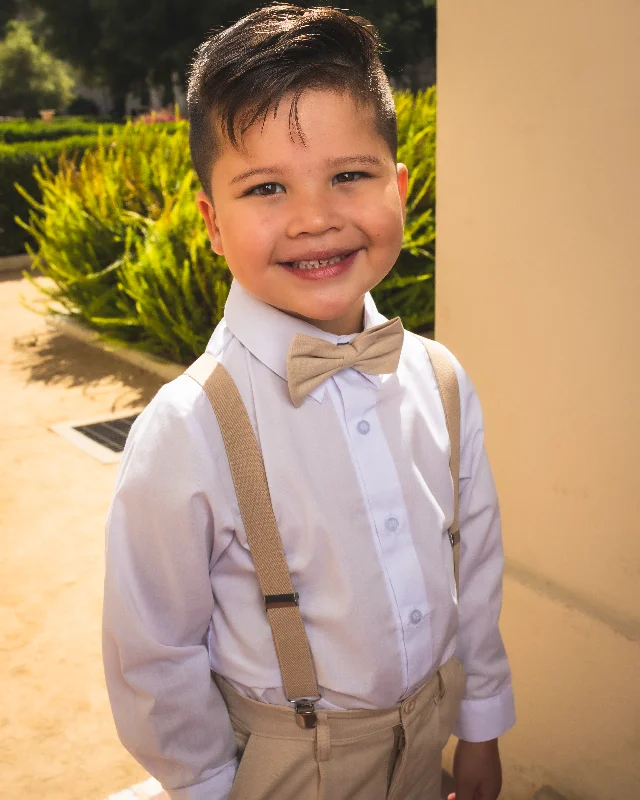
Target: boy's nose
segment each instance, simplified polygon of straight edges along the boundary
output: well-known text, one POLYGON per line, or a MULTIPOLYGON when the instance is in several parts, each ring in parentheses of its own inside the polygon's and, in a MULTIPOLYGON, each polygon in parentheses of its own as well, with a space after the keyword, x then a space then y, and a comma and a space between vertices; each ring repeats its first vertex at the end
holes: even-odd
POLYGON ((329 197, 317 195, 297 198, 295 203, 293 203, 290 217, 287 227, 287 233, 289 237, 294 238, 301 235, 308 234, 317 235, 333 229, 340 230, 343 226, 342 216, 337 210, 329 197))

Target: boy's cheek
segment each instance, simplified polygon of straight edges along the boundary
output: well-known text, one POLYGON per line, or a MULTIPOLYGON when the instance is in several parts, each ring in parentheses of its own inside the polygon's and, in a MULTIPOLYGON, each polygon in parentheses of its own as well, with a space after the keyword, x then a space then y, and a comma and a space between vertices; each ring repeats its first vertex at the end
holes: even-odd
POLYGON ((373 235, 378 244, 394 247, 402 242, 404 232, 405 212, 404 206, 400 203, 397 193, 390 189, 378 201, 375 207, 370 209, 369 219, 364 225, 373 235))

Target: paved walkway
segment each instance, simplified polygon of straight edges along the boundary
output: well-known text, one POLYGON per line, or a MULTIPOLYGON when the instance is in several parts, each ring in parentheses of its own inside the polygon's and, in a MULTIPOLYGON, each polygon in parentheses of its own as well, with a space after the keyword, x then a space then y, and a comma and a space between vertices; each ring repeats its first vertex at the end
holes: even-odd
POLYGON ((0 274, 0 529, 3 547, 0 569, 0 796, 19 800, 99 800, 146 779, 145 772, 129 756, 118 741, 109 710, 100 657, 100 635, 105 517, 118 465, 103 465, 47 429, 52 423, 81 419, 146 404, 161 385, 161 380, 101 352, 49 332, 43 319, 19 305, 21 294, 32 301, 39 293, 17 274, 0 274))

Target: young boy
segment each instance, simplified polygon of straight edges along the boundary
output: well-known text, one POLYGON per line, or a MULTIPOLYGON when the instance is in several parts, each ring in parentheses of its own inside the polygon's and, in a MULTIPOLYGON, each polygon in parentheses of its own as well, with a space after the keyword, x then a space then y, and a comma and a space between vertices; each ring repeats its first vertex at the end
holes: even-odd
POLYGON ((369 23, 334 9, 277 5, 258 10, 204 43, 198 50, 188 86, 192 158, 203 187, 197 199, 215 252, 225 256, 234 279, 223 318, 197 365, 161 389, 133 426, 125 450, 109 515, 104 617, 104 665, 113 713, 122 742, 176 800, 438 799, 441 752, 452 731, 459 737, 454 764, 457 800, 495 800, 502 784, 497 738, 515 723, 510 673, 498 626, 501 597, 502 551, 498 503, 484 448, 481 408, 468 378, 454 359, 461 409, 459 592, 449 533, 456 531, 455 451, 434 371, 437 354, 452 359, 441 345, 431 345, 434 368, 422 340, 378 314, 369 291, 390 271, 402 246, 407 167, 396 163, 397 126, 390 89, 379 60, 377 35, 369 23))

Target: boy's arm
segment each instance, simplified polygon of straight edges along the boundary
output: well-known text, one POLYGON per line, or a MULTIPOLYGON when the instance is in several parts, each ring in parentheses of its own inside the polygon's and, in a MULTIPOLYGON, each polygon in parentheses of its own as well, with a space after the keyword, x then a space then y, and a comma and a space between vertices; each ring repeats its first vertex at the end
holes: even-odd
POLYGON ((515 712, 510 670, 498 625, 502 599, 503 550, 498 500, 484 445, 483 417, 478 397, 466 374, 454 359, 460 387, 462 416, 460 486, 460 576, 459 625, 455 655, 464 667, 467 674, 466 688, 454 733, 458 738, 470 742, 485 742, 500 736, 515 724, 515 712))
POLYGON ((213 542, 213 521, 208 487, 217 485, 214 454, 208 451, 196 417, 212 413, 207 400, 196 385, 186 376, 163 388, 137 421, 129 437, 107 523, 106 570, 103 627, 103 656, 109 696, 118 733, 126 749, 161 783, 173 800, 220 800, 227 799, 236 769, 236 745, 226 706, 211 677, 206 638, 214 603, 209 573, 213 542))

